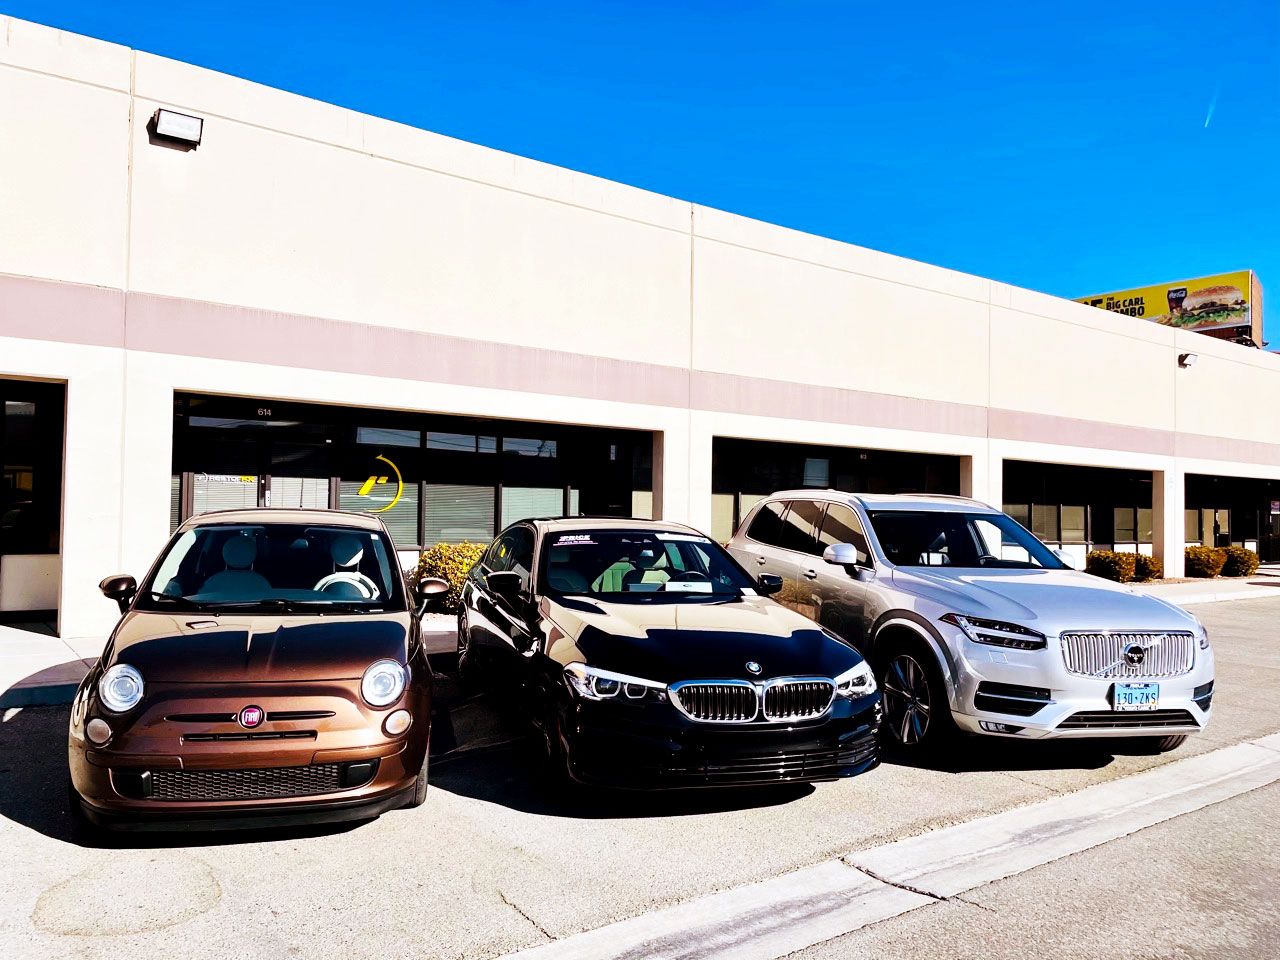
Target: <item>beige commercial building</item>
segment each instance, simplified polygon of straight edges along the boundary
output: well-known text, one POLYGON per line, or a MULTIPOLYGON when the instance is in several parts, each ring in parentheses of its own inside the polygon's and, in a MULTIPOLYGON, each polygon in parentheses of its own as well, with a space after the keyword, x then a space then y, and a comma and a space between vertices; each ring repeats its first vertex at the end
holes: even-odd
POLYGON ((1280 508, 1280 357, 995 282, 766 224, 455 140, 104 42, 0 17, 0 451, 0 615, 56 610, 63 636, 106 632, 117 614, 95 587, 107 573, 143 573, 181 516, 227 504, 326 505, 381 511, 407 555, 426 542, 486 538, 504 521, 533 512, 645 513, 686 521, 724 538, 755 496, 799 485, 962 492, 1006 507, 1046 540, 1081 555, 1094 544, 1152 551, 1178 574, 1184 542, 1243 542, 1271 552, 1280 508), (204 120, 195 150, 159 136, 152 120, 161 108, 204 120))

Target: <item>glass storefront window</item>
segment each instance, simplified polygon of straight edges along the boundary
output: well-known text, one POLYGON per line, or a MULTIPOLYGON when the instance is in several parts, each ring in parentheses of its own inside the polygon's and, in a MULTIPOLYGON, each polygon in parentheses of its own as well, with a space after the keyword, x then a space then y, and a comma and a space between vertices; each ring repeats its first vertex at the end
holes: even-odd
POLYGON ((1186 509, 1184 512, 1184 527, 1185 539, 1189 542, 1199 542, 1201 539, 1200 526, 1200 516, 1198 511, 1194 509, 1186 509))
POLYGON ((259 504, 258 476, 248 475, 196 474, 193 479, 192 516, 214 511, 256 508, 259 504))
POLYGON ((564 506, 564 492, 562 488, 533 487, 510 487, 504 486, 502 490, 502 505, 501 526, 504 527, 518 520, 535 517, 561 516, 564 506))
POLYGON ((1032 509, 1032 532, 1042 541, 1060 542, 1059 518, 1057 505, 1033 504, 1032 509))
POLYGON ((1149 543, 1153 541, 1153 509, 1149 508, 1138 508, 1137 513, 1137 538, 1139 542, 1149 543))
POLYGON ((1070 542, 1081 543, 1087 541, 1086 530, 1086 520, 1087 512, 1085 506, 1076 506, 1062 505, 1061 510, 1061 537, 1064 542, 1070 542))
POLYGON ((1003 505, 1003 511, 1025 528, 1030 529, 1031 524, 1030 519, 1030 506, 1027 504, 1009 504, 1007 503, 1003 505))
POLYGON ((371 484, 367 478, 357 481, 340 481, 339 509, 352 512, 377 514, 387 526, 397 547, 402 548, 418 547, 422 545, 419 528, 419 484, 404 482, 402 486, 392 482, 371 484))
POLYGON ((486 543, 494 537, 494 520, 495 490, 493 486, 429 483, 424 485, 424 518, 423 545, 428 547, 440 542, 457 543, 465 541, 486 543))
POLYGON ((356 433, 356 443, 383 446, 418 447, 421 443, 421 432, 417 430, 398 429, 379 427, 359 426, 356 433))
POLYGON ((1136 511, 1130 507, 1115 507, 1114 512, 1114 540, 1118 543, 1135 542, 1137 538, 1136 517, 1136 511))
POLYGON ((810 487, 826 488, 830 486, 830 460, 825 458, 805 458, 803 473, 803 486, 810 487))
POLYGON ((483 436, 472 434, 451 433, 431 431, 427 435, 426 447, 430 450, 436 450, 469 453, 495 453, 497 446, 497 438, 493 436, 483 436))
POLYGON ((59 552, 65 391, 62 385, 21 381, 0 380, 0 554, 49 554, 59 552))
POLYGON ((502 452, 525 456, 547 458, 555 458, 557 454, 557 442, 553 440, 543 440, 528 438, 502 437, 502 452))

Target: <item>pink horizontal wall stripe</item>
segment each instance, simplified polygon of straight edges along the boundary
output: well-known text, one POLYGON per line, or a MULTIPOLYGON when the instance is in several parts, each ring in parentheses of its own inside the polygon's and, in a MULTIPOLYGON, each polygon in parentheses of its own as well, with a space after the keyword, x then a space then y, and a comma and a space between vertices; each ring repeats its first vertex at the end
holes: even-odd
POLYGON ((0 275, 0 336, 119 348, 124 346, 125 294, 117 289, 12 276, 0 275))
POLYGON ((1012 440, 1274 466, 1280 464, 1280 444, 1183 433, 1021 411, 713 372, 334 320, 62 282, 0 275, 0 336, 131 349, 141 351, 613 401, 971 437, 1012 440))

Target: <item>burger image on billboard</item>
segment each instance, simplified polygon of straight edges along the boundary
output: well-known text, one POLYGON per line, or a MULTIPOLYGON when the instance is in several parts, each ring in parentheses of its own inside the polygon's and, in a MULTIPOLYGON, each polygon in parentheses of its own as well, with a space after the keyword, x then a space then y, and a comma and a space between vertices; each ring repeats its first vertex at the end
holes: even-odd
POLYGON ((1175 325, 1194 329, 1211 326, 1249 324, 1249 314, 1248 303, 1240 289, 1230 285, 1217 285, 1191 291, 1185 296, 1179 309, 1173 312, 1171 322, 1175 325))

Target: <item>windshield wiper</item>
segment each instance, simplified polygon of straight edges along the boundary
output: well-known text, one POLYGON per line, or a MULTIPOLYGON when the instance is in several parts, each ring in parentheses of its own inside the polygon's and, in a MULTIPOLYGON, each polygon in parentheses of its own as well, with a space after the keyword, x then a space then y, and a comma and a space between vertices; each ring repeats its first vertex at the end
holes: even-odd
POLYGON ((205 609, 207 605, 184 596, 167 594, 156 591, 147 591, 144 597, 157 602, 175 605, 185 609, 196 610, 205 609))
POLYGON ((262 607, 274 610, 293 611, 299 608, 300 604, 296 601, 278 598, 265 598, 255 600, 206 602, 201 604, 202 608, 210 610, 241 609, 257 607, 262 607))
POLYGON ((257 600, 214 602, 203 604, 204 608, 212 610, 239 609, 258 607, 287 612, 313 611, 370 612, 380 612, 382 607, 373 607, 355 602, 343 601, 298 600, 279 598, 264 598, 257 600))

